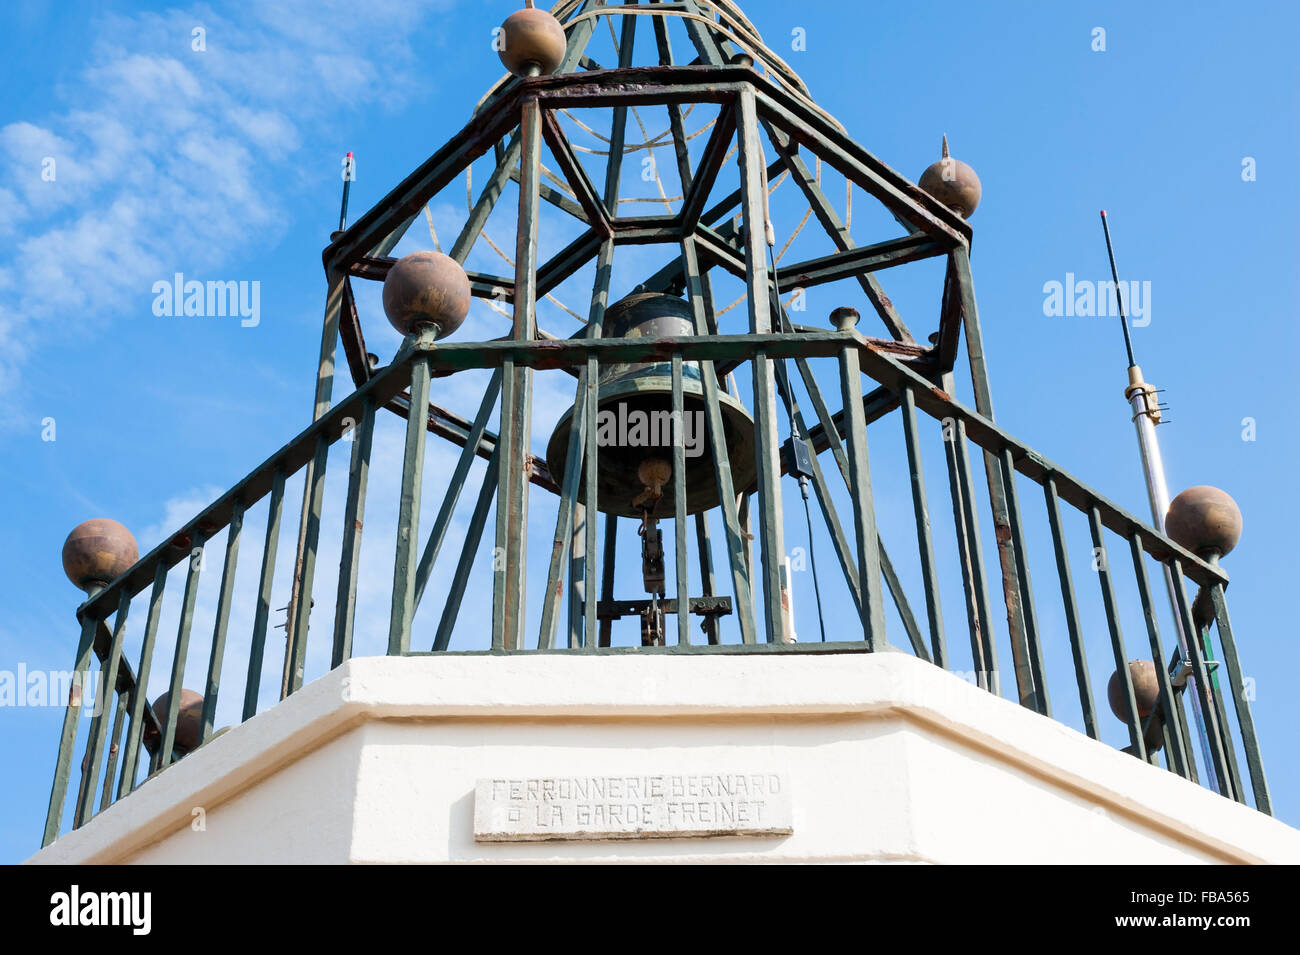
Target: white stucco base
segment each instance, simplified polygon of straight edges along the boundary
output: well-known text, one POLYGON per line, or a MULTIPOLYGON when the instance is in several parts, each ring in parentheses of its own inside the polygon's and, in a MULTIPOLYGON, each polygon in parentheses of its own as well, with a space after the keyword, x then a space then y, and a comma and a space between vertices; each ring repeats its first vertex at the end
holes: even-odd
POLYGON ((902 653, 815 655, 585 655, 581 653, 354 659, 267 711, 225 733, 29 860, 35 863, 358 863, 620 861, 655 862, 820 861, 955 863, 1073 863, 1300 862, 1300 832, 1079 734, 902 653), (780 836, 512 843, 474 842, 474 780, 484 777, 782 772, 790 782, 794 833, 780 836))

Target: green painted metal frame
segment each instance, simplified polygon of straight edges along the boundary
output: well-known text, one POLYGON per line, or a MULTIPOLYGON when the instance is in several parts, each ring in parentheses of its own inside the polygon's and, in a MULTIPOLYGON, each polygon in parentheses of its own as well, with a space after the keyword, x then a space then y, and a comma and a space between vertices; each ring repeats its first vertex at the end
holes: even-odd
MULTIPOLYGON (((576 22, 560 74, 503 83, 458 135, 324 251, 328 291, 312 425, 119 579, 83 603, 75 672, 88 675, 92 653, 101 660, 103 700, 91 724, 74 825, 91 815, 111 708, 114 721, 100 807, 110 802, 116 743, 125 731, 118 797, 132 791, 147 725, 157 732, 152 761, 158 769, 171 763, 204 541, 229 528, 203 707, 201 740, 212 735, 244 509, 271 495, 242 717, 256 713, 286 478, 305 468, 304 494, 286 633, 282 696, 302 686, 328 448, 362 418, 353 446, 333 637, 333 665, 350 657, 368 466, 376 412, 383 407, 408 417, 388 650, 410 655, 412 619, 475 455, 489 460, 433 646, 446 652, 490 509, 496 504, 498 569, 494 572, 494 652, 523 652, 526 506, 531 483, 562 493, 538 647, 554 651, 565 566, 571 584, 569 645, 599 652, 609 643, 608 621, 599 621, 596 577, 603 575, 600 600, 611 600, 617 521, 607 516, 604 560, 596 561, 597 377, 604 362, 670 361, 674 412, 683 413, 683 369, 698 363, 717 476, 741 645, 721 645, 715 617, 705 616, 706 645, 691 644, 687 614, 679 614, 676 645, 635 652, 862 652, 886 647, 881 580, 890 590, 917 656, 947 660, 916 420, 917 409, 943 423, 974 657, 992 691, 999 687, 968 440, 983 450, 1019 697, 1024 706, 1051 713, 1015 483, 1017 472, 1043 486, 1087 732, 1098 733, 1060 515, 1060 500, 1087 514, 1095 550, 1105 557, 1104 532, 1121 535, 1131 547, 1153 655, 1161 653, 1143 560, 1147 554, 1172 569, 1185 624, 1193 621, 1183 579, 1194 580, 1211 599, 1256 806, 1272 808, 1223 596, 1227 577, 1013 439, 995 425, 969 264, 970 229, 966 222, 860 147, 798 93, 797 76, 772 81, 727 61, 730 43, 690 18, 684 22, 704 66, 676 67, 662 17, 653 20, 661 67, 632 67, 637 16, 624 16, 618 70, 575 73, 594 20, 576 22), (509 180, 520 185, 512 336, 489 343, 436 342, 428 332, 409 339, 389 367, 373 371, 365 357, 350 275, 380 281, 394 262, 388 255, 427 201, 491 148, 498 163, 451 251, 463 263, 509 180), (788 641, 776 393, 813 453, 814 486, 863 623, 863 642, 796 646, 788 641), (926 599, 928 649, 875 526, 866 433, 869 422, 901 406, 926 599), (652 242, 679 243, 681 261, 651 278, 651 286, 688 292, 698 334, 687 339, 613 340, 600 337, 616 246, 652 242), (685 199, 676 216, 618 216, 621 148, 630 107, 666 105, 685 199), (749 361, 755 398, 760 562, 766 643, 759 643, 746 532, 749 502, 732 488, 719 407, 719 380, 749 361), (756 237, 767 229, 766 182, 778 170, 788 171, 839 251, 770 272, 756 237), (892 338, 793 329, 773 296, 776 287, 806 286, 855 277, 892 338), (564 487, 555 487, 528 451, 533 371, 561 368, 577 377, 575 420, 564 487), (936 347, 918 346, 872 272, 938 254, 949 258, 936 347), (802 157, 810 153, 887 206, 909 234, 857 247, 802 157), (597 273, 586 337, 555 340, 536 328, 536 300, 595 257, 597 273), (167 570, 189 558, 165 714, 154 714, 145 696, 167 570), (429 403, 431 379, 473 368, 493 369, 501 400, 500 435, 486 434, 492 385, 473 425, 429 403), (615 121, 603 194, 588 180, 554 111, 611 106, 615 121), (431 429, 464 448, 422 558, 416 550, 425 435, 431 429), (748 286, 749 334, 719 335, 708 272, 713 266, 741 275, 748 286), (538 219, 542 200, 587 223, 587 232, 547 263, 537 260, 538 219), (856 561, 838 521, 816 454, 831 448, 854 501, 856 561), (120 653, 130 599, 153 582, 137 683, 120 653), (698 169, 692 171, 680 106, 714 102, 721 110, 698 169), (951 400, 951 372, 961 325, 965 326, 976 408, 951 400), (808 367, 811 356, 837 359, 843 408, 832 416, 808 367), (707 202, 734 136, 742 186, 711 208, 707 202), (336 342, 341 336, 358 390, 330 409, 336 342), (818 428, 807 430, 782 363, 794 358, 818 415, 818 428), (543 141, 578 198, 570 201, 539 181, 543 141), (776 147, 777 161, 766 165, 759 129, 776 147), (724 216, 739 206, 747 242, 724 216), (586 509, 575 504, 580 472, 585 474, 586 509), (881 386, 864 396, 863 373, 881 386), (103 624, 116 607, 114 632, 103 624)), ((1161 701, 1170 769, 1195 778, 1179 687, 1162 672, 1161 701)), ((69 700, 44 835, 47 843, 59 833, 77 733, 79 701, 69 700)), ((1228 795, 1246 800, 1222 700, 1207 709, 1215 765, 1228 795)), ((1107 564, 1098 576, 1118 667, 1125 678, 1132 749, 1146 758, 1107 564)), ((683 448, 674 446, 676 602, 690 597, 683 448)), ((707 598, 716 593, 707 517, 695 515, 701 589, 707 598)), ((1199 645, 1188 662, 1203 694, 1209 665, 1199 645)), ((508 280, 475 274, 474 295, 494 295, 508 280)), ((701 11, 689 1, 655 6, 665 13, 701 11)), ((636 9, 580 5, 610 15, 650 12, 636 9)))

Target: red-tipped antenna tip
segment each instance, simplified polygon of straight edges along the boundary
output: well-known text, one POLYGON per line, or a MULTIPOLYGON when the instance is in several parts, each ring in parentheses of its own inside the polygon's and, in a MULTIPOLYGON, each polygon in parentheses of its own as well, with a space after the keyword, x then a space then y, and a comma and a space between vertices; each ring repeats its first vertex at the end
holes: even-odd
MULTIPOLYGON (((1106 216, 1106 210, 1102 209, 1100 214, 1101 214, 1102 218, 1106 216)), ((349 155, 351 155, 350 153, 349 155)))
MULTIPOLYGON (((349 151, 346 155, 346 158, 353 158, 353 153, 349 151)), ((1103 214, 1104 216, 1104 211, 1103 214)))

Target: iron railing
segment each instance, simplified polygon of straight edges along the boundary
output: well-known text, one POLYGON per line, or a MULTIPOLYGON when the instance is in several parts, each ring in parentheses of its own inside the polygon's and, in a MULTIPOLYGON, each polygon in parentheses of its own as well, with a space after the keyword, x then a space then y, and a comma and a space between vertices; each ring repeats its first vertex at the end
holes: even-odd
MULTIPOLYGON (((852 501, 852 537, 840 526, 828 481, 817 464, 813 480, 860 625, 860 636, 815 644, 788 644, 780 575, 751 574, 728 463, 717 461, 739 644, 729 643, 715 616, 704 645, 692 647, 687 614, 679 614, 675 645, 640 652, 852 652, 886 647, 882 586, 892 594, 914 653, 944 667, 950 659, 938 597, 939 575, 923 472, 919 418, 927 417, 943 428, 972 659, 986 688, 1001 693, 987 570, 980 539, 971 444, 1000 472, 1008 506, 1014 573, 1001 581, 1018 612, 1023 640, 1013 651, 1017 697, 1028 708, 1051 717, 1042 632, 1037 623, 1016 475, 1039 486, 1045 503, 1085 733, 1100 739, 1076 591, 1061 516, 1063 506, 1085 515, 1115 665, 1123 683, 1130 753, 1148 760, 1161 748, 1168 769, 1195 781, 1197 760, 1183 697, 1189 684, 1200 694, 1209 759, 1223 794, 1270 812, 1268 791, 1225 599, 1226 575, 1094 491, 852 330, 794 334, 702 335, 693 338, 439 343, 410 337, 397 358, 77 610, 82 629, 74 671, 86 675, 97 660, 102 703, 79 735, 80 706, 67 707, 44 842, 59 834, 76 751, 85 753, 71 821, 74 827, 137 787, 147 754, 146 775, 162 771, 179 757, 174 749, 180 694, 192 637, 203 544, 224 530, 227 536, 204 690, 200 744, 211 739, 222 682, 236 565, 247 510, 269 497, 242 707, 245 721, 257 713, 286 480, 312 463, 304 552, 287 641, 285 696, 301 687, 312 613, 310 605, 322 524, 323 486, 331 449, 346 435, 351 443, 336 602, 329 636, 334 667, 352 656, 360 546, 376 411, 409 390, 412 408, 426 402, 432 378, 471 369, 490 369, 493 377, 463 447, 423 555, 419 546, 419 500, 428 423, 415 414, 406 426, 388 649, 395 656, 427 651, 412 647, 412 620, 475 455, 491 457, 435 634, 426 635, 434 652, 446 652, 491 507, 500 514, 505 480, 527 481, 522 457, 511 476, 499 465, 509 429, 527 425, 502 401, 502 436, 485 429, 503 382, 541 369, 577 370, 580 426, 574 426, 571 459, 586 461, 588 514, 598 507, 599 448, 594 429, 595 374, 604 363, 670 362, 675 410, 682 411, 682 369, 689 362, 702 369, 710 430, 719 430, 716 366, 767 365, 780 395, 793 399, 786 363, 805 373, 811 359, 836 359, 845 411, 837 422, 810 373, 803 377, 820 423, 811 429, 797 416, 793 427, 813 453, 830 448, 852 501), (867 452, 867 411, 881 406, 880 396, 861 391, 864 373, 898 403, 907 452, 926 611, 918 624, 878 539, 867 452), (1144 722, 1137 715, 1113 581, 1128 562, 1140 597, 1151 658, 1172 662, 1160 671, 1160 707, 1144 722), (170 712, 154 713, 142 691, 152 673, 167 571, 188 561, 169 679, 170 712), (1166 652, 1144 560, 1170 568, 1185 632, 1199 634, 1186 661, 1166 652), (147 609, 137 668, 125 660, 124 637, 133 602, 148 590, 147 609), (1107 560, 1108 541, 1117 539, 1129 557, 1107 560), (1185 597, 1188 582, 1200 588, 1193 600, 1185 597)), ((492 650, 557 650, 560 596, 570 575, 572 509, 580 467, 567 468, 544 601, 534 639, 525 640, 522 579, 496 569, 492 650)), ((564 652, 601 652, 608 647, 610 580, 597 595, 596 520, 585 522, 585 581, 564 652)), ((677 499, 673 527, 676 606, 691 593, 688 538, 708 548, 702 520, 689 529, 683 501, 685 461, 680 442, 672 453, 677 499)), ((781 458, 759 450, 760 515, 779 513, 781 458)), ((757 567, 780 568, 784 554, 778 534, 759 520, 757 567)), ((528 550, 528 528, 516 511, 508 538, 516 560, 528 550)), ((711 574, 697 581, 713 597, 711 574)))

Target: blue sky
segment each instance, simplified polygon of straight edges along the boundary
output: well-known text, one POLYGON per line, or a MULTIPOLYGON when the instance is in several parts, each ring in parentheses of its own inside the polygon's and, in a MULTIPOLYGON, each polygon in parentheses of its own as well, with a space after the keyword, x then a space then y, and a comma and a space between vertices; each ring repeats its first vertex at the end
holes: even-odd
MULTIPOLYGON (((8 502, 0 560, 0 670, 67 669, 73 660, 78 593, 61 574, 59 547, 72 526, 95 515, 121 519, 147 551, 298 432, 309 420, 324 289, 319 253, 337 222, 341 155, 356 151, 353 219, 456 132, 501 72, 490 33, 515 2, 288 2, 255 4, 16 3, 0 43, 9 93, 0 112, 0 492, 8 502), (260 322, 154 315, 152 286, 179 271, 189 277, 260 283, 260 322), (41 178, 43 158, 56 158, 54 181, 41 178)), ((1300 717, 1288 680, 1300 661, 1286 607, 1298 520, 1286 482, 1296 466, 1294 362, 1297 288, 1296 68, 1289 42, 1299 16, 1291 4, 1039 3, 877 5, 751 1, 743 5, 756 27, 854 137, 892 167, 914 178, 937 157, 941 133, 983 179, 972 260, 999 424, 1134 513, 1148 511, 1124 391, 1124 355, 1116 320, 1044 315, 1045 282, 1109 277, 1097 211, 1109 209, 1122 277, 1151 283, 1150 323, 1133 331, 1139 362, 1173 407, 1161 432, 1172 492, 1197 483, 1224 487, 1239 501, 1246 523, 1241 545, 1228 559, 1229 601, 1279 817, 1300 824, 1300 781, 1292 729, 1300 717), (1106 30, 1106 50, 1093 50, 1095 27, 1106 30), (791 49, 794 30, 805 32, 807 50, 791 49), (1255 440, 1243 440, 1245 418, 1255 420, 1255 440), (1242 180, 1248 156, 1257 178, 1242 180)), ((0 708, 0 753, 12 770, 0 797, 0 861, 24 859, 38 844, 61 716, 55 707, 0 708)), ((1041 539, 1031 539, 1035 585, 1061 717, 1071 722, 1068 656, 1054 578, 1041 539)), ((872 450, 885 538, 901 553, 913 548, 895 424, 872 450)), ((917 336, 935 329, 941 277, 922 265, 885 283, 917 336)), ((379 511, 366 543, 375 571, 363 584, 361 619, 386 622, 385 559, 391 569, 391 536, 379 511)), ((376 287, 358 290, 368 342, 386 363, 399 341, 383 320, 376 287)), ((540 451, 572 384, 539 375, 535 449, 540 451)), ((465 215, 461 183, 430 205, 444 248, 465 215)), ((437 382, 434 400, 472 416, 483 379, 437 382)), ((1110 667, 1102 617, 1085 611, 1099 703, 1110 667)), ((668 255, 646 251, 620 259, 615 291, 625 291, 668 255)), ((808 325, 861 293, 845 284, 809 293, 808 325)), ((424 520, 430 521, 453 453, 432 444, 424 520)), ((244 591, 255 577, 263 518, 249 516, 240 569, 244 591)), ((948 573, 943 597, 950 644, 963 643, 959 583, 948 573)), ((477 302, 461 339, 499 336, 503 321, 477 302)), ((773 198, 780 245, 799 225, 788 185, 773 198)), ((947 509, 940 444, 926 458, 933 511, 947 509)), ((795 486, 787 481, 787 547, 807 546, 795 486)), ((376 461, 400 461, 400 427, 388 421, 377 436, 376 461)), ((888 221, 858 192, 854 216, 864 235, 888 221)), ((370 501, 392 502, 396 475, 377 466, 370 501)), ((470 266, 509 275, 509 266, 481 243, 470 266)), ((291 483, 280 554, 292 549, 298 503, 291 483)), ((548 537, 555 510, 538 499, 530 534, 548 537)), ((512 255, 511 220, 493 218, 487 234, 512 255)), ((825 252, 807 229, 790 249, 791 260, 825 252)), ((825 586, 835 563, 820 527, 814 541, 825 586)), ((432 246, 429 230, 418 221, 398 253, 432 246)), ((542 324, 567 335, 578 326, 548 304, 542 324)), ((542 234, 544 254, 574 234, 561 222, 542 234)), ((799 575, 795 600, 801 616, 812 608, 811 582, 799 575)), ((192 649, 187 686, 201 680, 207 647, 192 649)), ((462 645, 482 645, 487 626, 475 614, 462 645)), ((581 276, 556 296, 581 312, 581 276)), ((1142 632, 1125 621, 1130 657, 1143 645, 1142 632)), ((919 609, 919 579, 908 565, 900 570, 919 609)), ((436 592, 416 624, 437 625, 436 592)), ((800 637, 811 640, 816 620, 800 616, 800 637)), ((597 59, 610 60, 608 34, 598 36, 597 59)), ((1123 730, 1103 711, 1108 742, 1123 730)), ((843 615, 843 598, 827 593, 831 613, 843 615)), ((327 570, 316 601, 334 596, 327 570)), ((242 667, 234 634, 229 667, 242 667)))

